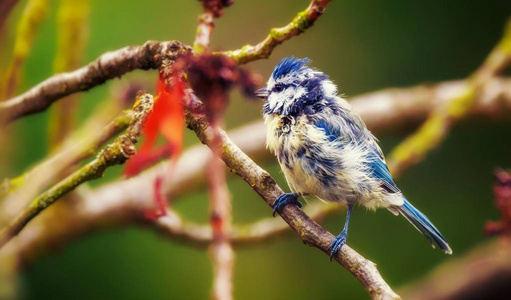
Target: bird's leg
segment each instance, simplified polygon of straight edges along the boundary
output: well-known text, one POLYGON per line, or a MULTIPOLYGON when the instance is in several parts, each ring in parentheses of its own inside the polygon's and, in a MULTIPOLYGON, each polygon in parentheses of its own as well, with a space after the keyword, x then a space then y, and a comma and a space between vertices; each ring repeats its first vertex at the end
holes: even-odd
POLYGON ((301 208, 302 207, 302 203, 298 200, 298 197, 303 196, 303 194, 295 193, 284 193, 277 197, 274 202, 273 207, 273 215, 275 218, 275 214, 278 212, 280 213, 284 207, 288 204, 292 203, 295 204, 301 208))
POLYGON ((349 204, 348 206, 347 215, 344 227, 340 234, 339 235, 335 237, 330 246, 331 248, 330 256, 330 260, 332 260, 332 258, 341 248, 346 242, 348 234, 348 228, 350 219, 351 211, 352 213, 353 204, 349 204))

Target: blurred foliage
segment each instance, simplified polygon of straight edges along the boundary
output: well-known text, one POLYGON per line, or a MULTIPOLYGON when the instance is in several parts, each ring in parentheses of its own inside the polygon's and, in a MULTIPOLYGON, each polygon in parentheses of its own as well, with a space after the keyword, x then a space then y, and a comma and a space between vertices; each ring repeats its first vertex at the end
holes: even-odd
MULTIPOLYGON (((289 55, 310 57, 315 66, 327 73, 339 85, 340 91, 348 96, 392 86, 401 86, 467 77, 480 64, 501 36, 506 19, 511 11, 511 4, 508 0, 446 1, 372 1, 338 0, 330 4, 325 14, 312 29, 278 47, 269 60, 252 63, 247 67, 267 77, 278 60, 289 55)), ((142 228, 131 227, 97 234, 79 240, 47 257, 23 272, 20 290, 24 299, 160 299, 171 298, 202 299, 210 297, 211 265, 206 252, 161 237, 142 228)), ((412 202, 432 219, 449 241, 457 257, 484 240, 482 231, 485 220, 499 218, 492 199, 493 168, 511 166, 509 152, 511 129, 509 121, 494 122, 471 120, 456 126, 444 144, 398 180, 398 184, 412 202)), ((303 245, 298 239, 289 234, 273 242, 237 251, 235 274, 235 297, 239 299, 292 299, 367 298, 367 294, 353 276, 316 250, 303 245)), ((91 0, 89 46, 84 53, 88 62, 104 52, 151 39, 163 40, 176 39, 189 44, 193 42, 197 17, 201 10, 199 1, 125 0, 91 0)), ((396 287, 419 278, 438 264, 452 258, 430 248, 425 240, 403 218, 396 218, 384 210, 375 213, 355 209, 348 244, 376 263, 389 284, 396 287)), ((257 42, 266 36, 270 27, 283 25, 308 4, 308 0, 256 1, 236 1, 217 22, 212 39, 212 49, 226 50, 257 42)), ((12 157, 8 176, 16 175, 46 155, 48 113, 28 117, 14 124, 10 147, 12 157)), ((52 74, 52 64, 56 50, 56 1, 51 1, 49 19, 42 24, 27 62, 20 91, 26 90, 52 74)), ((271 211, 243 181, 235 178, 229 182, 233 197, 234 223, 245 223, 269 216, 271 211)), ((261 103, 245 101, 234 92, 226 118, 229 129, 260 117, 261 103)), ((206 191, 198 191, 172 205, 187 218, 207 223, 208 200, 206 191)), ((0 68, 4 69, 12 50, 15 26, 27 0, 20 2, 11 16, 0 49, 0 68)), ((108 84, 83 94, 80 111, 81 121, 108 95, 108 84)), ((386 153, 414 128, 379 135, 386 153)), ((342 212, 322 223, 333 233, 340 231, 345 216, 342 212)), ((282 174, 275 162, 264 166, 286 187, 282 174)), ((137 71, 124 77, 145 76, 156 79, 156 72, 137 71)), ((119 169, 109 170, 103 182, 119 175, 119 169)), ((197 142, 192 134, 187 132, 187 145, 197 142)))

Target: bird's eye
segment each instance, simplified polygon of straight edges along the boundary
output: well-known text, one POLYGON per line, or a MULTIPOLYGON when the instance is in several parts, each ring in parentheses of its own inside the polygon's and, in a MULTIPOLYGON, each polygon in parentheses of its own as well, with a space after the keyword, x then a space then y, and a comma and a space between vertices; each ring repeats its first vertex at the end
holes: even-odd
POLYGON ((284 90, 284 86, 282 84, 279 84, 275 85, 275 86, 273 90, 276 92, 282 92, 284 90))

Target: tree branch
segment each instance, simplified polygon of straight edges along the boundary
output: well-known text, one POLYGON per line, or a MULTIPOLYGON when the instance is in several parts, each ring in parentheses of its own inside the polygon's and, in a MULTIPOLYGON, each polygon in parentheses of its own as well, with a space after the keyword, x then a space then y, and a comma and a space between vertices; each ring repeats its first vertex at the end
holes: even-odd
MULTIPOLYGON (((120 201, 103 193, 98 193, 107 197, 107 204, 98 206, 94 201, 92 195, 88 195, 82 200, 77 201, 79 207, 95 207, 85 213, 77 212, 79 221, 81 214, 88 218, 93 218, 95 222, 79 222, 73 216, 74 224, 87 224, 81 228, 89 230, 64 230, 72 235, 79 235, 90 232, 95 229, 103 229, 126 224, 135 221, 155 230, 165 237, 176 240, 182 241, 192 246, 204 248, 211 244, 214 240, 211 226, 198 224, 183 220, 173 209, 167 209, 166 215, 153 221, 141 217, 147 209, 151 208, 152 199, 148 198, 130 199, 126 206, 120 201), (122 219, 116 219, 117 212, 130 211, 130 215, 125 214, 122 219), (105 227, 99 228, 93 224, 100 224, 105 227), (108 203, 116 203, 119 205, 112 205, 108 203)), ((234 225, 228 237, 234 246, 244 247, 269 240, 289 230, 289 226, 280 218, 268 217, 247 225, 234 225)), ((340 205, 319 203, 307 206, 304 211, 312 220, 321 220, 328 214, 341 209, 340 205)), ((54 243, 50 247, 61 246, 67 242, 69 235, 64 239, 58 237, 50 239, 54 243)), ((27 235, 27 240, 32 240, 34 244, 43 244, 46 239, 36 238, 32 235, 27 235)), ((14 251, 19 254, 31 249, 28 247, 14 251)), ((33 250, 41 252, 41 247, 33 246, 33 250)), ((92 193, 97 196, 97 192, 92 193)))
POLYGON ((84 182, 101 177, 106 169, 111 166, 123 163, 136 152, 135 144, 138 140, 144 123, 148 114, 152 111, 153 105, 153 97, 147 93, 142 93, 137 96, 137 101, 134 107, 134 118, 123 135, 119 137, 111 144, 98 154, 97 158, 70 175, 38 197, 15 218, 6 226, 0 231, 0 248, 6 244, 12 237, 16 235, 23 229, 25 225, 42 211, 61 197, 84 182))
MULTIPOLYGON (((371 131, 378 132, 418 123, 424 120, 438 107, 448 106, 457 96, 465 90, 466 80, 440 82, 436 84, 424 84, 402 88, 390 88, 354 97, 350 102, 354 111, 360 115, 371 131)), ((468 110, 467 115, 474 117, 483 117, 493 119, 504 116, 508 116, 511 111, 511 79, 495 77, 484 85, 475 97, 475 103, 468 110)))
POLYGON ((203 52, 209 48, 210 42, 210 37, 212 32, 214 28, 214 18, 220 18, 223 14, 223 9, 233 4, 234 0, 199 0, 203 6, 204 12, 199 16, 195 39, 193 46, 194 51, 199 54, 203 52))
POLYGON ((210 37, 214 27, 214 17, 212 12, 205 10, 198 18, 198 24, 196 32, 195 40, 193 46, 194 51, 198 53, 204 52, 209 47, 210 41, 210 37))
POLYGON ((261 42, 254 46, 250 45, 246 45, 239 49, 230 51, 221 52, 221 53, 234 59, 239 63, 247 63, 255 60, 268 58, 271 54, 275 47, 294 36, 297 36, 313 25, 316 20, 324 13, 326 6, 331 0, 312 0, 307 8, 303 11, 298 13, 292 21, 283 27, 271 29, 269 35, 261 42))
MULTIPOLYGON (((256 164, 232 142, 224 131, 219 130, 222 150, 222 158, 229 169, 248 183, 271 208, 275 199, 283 192, 270 175, 256 164)), ((365 258, 345 244, 333 258, 354 275, 362 284, 373 299, 401 299, 380 276, 375 264, 365 258)), ((280 214, 284 220, 297 234, 304 243, 316 247, 328 255, 330 251, 330 245, 334 236, 308 217, 297 205, 287 205, 280 214)), ((211 148, 214 138, 214 133, 204 116, 188 112, 187 117, 187 124, 197 135, 200 140, 211 148)))
MULTIPOLYGON (((213 268, 213 276, 212 299, 217 300, 229 300, 233 298, 233 274, 235 257, 231 242, 232 226, 232 211, 231 196, 227 185, 225 165, 220 158, 221 151, 220 134, 220 129, 219 124, 223 124, 223 118, 219 116, 211 118, 213 137, 211 144, 211 149, 214 155, 207 165, 206 170, 210 203, 210 225, 213 237, 213 240, 209 248, 211 256, 213 268)), ((221 101, 226 102, 226 95, 222 93, 217 101, 221 101)))
MULTIPOLYGON (((212 158, 207 167, 207 174, 209 186, 210 202, 210 224, 213 236, 213 241, 210 247, 210 251, 213 264, 213 280, 212 299, 219 300, 228 300, 233 298, 232 292, 233 287, 234 251, 233 251, 230 238, 232 229, 232 213, 231 197, 227 186, 225 170, 224 164, 219 157, 220 151, 220 145, 218 140, 213 147, 213 152, 219 155, 212 158)), ((214 126, 215 136, 216 141, 219 137, 219 128, 214 126)))
POLYGON ((163 60, 173 61, 181 54, 192 50, 188 47, 177 41, 163 42, 153 41, 149 41, 141 46, 129 46, 113 52, 107 52, 86 66, 74 71, 55 75, 47 79, 26 92, 0 104, 0 124, 12 121, 27 115, 42 111, 49 107, 52 103, 61 98, 76 92, 85 91, 93 87, 101 84, 110 79, 119 77, 128 72, 138 69, 146 70, 159 68, 163 60))

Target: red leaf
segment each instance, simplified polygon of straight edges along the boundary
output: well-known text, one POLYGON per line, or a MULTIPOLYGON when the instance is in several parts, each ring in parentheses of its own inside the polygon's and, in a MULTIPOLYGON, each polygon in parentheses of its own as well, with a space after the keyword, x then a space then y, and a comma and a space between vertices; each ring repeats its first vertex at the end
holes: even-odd
POLYGON ((179 155, 182 149, 184 134, 184 113, 182 103, 185 94, 184 93, 183 83, 178 76, 174 76, 173 79, 174 84, 170 92, 160 80, 158 86, 163 87, 163 90, 160 95, 160 101, 163 107, 161 108, 166 114, 160 118, 159 129, 160 131, 174 151, 174 155, 179 155))
POLYGON ((183 146, 184 128, 184 113, 182 103, 184 96, 184 90, 183 83, 178 76, 173 76, 172 80, 173 84, 171 88, 166 85, 164 79, 160 76, 157 81, 155 102, 153 110, 149 116, 144 126, 143 132, 144 140, 137 154, 128 161, 124 171, 127 176, 134 176, 147 167, 153 164, 166 154, 175 158, 180 154, 183 146), (157 139, 158 133, 161 133, 167 141, 167 145, 155 149, 154 145, 157 139))

